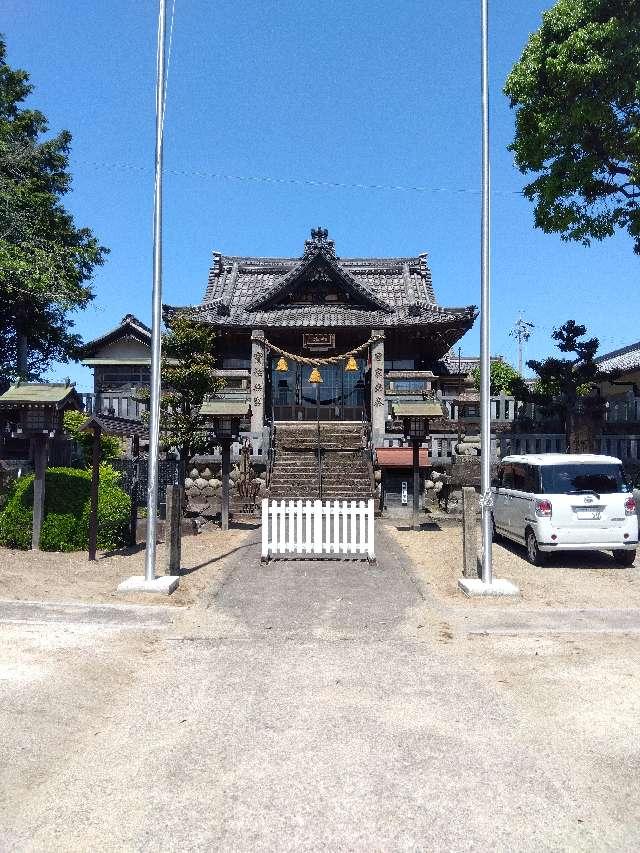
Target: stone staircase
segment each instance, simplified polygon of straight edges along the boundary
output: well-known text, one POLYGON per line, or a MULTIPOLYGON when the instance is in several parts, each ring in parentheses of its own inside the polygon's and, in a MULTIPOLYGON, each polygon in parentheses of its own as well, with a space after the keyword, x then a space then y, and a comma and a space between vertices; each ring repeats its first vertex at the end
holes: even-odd
MULTIPOLYGON (((364 426, 359 422, 329 422, 320 424, 319 444, 321 449, 322 499, 350 499, 359 500, 373 497, 371 477, 366 458, 364 426)), ((318 427, 316 423, 282 422, 277 424, 275 435, 275 453, 269 488, 269 495, 275 499, 316 499, 320 496, 317 453, 318 441, 318 427)))

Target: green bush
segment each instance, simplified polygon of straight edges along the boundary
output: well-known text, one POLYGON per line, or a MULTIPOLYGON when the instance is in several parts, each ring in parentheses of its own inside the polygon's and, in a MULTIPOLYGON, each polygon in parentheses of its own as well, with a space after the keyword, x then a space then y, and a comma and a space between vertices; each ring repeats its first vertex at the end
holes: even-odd
MULTIPOLYGON (((88 530, 90 510, 91 471, 68 468, 49 468, 46 473, 45 496, 45 514, 42 526, 40 548, 46 551, 72 551, 88 549, 88 530)), ((102 465, 100 471, 100 482, 98 498, 98 548, 111 551, 127 542, 131 504, 129 497, 118 485, 121 476, 108 465, 102 465)), ((31 548, 33 513, 33 474, 13 482, 5 507, 0 514, 0 545, 22 549, 31 548)))
MULTIPOLYGON (((87 419, 86 413, 70 410, 64 413, 64 429, 70 436, 81 447, 85 464, 91 465, 93 454, 93 446, 94 440, 93 431, 80 429, 87 419)), ((123 441, 118 437, 102 433, 100 438, 101 454, 101 459, 117 458, 122 455, 123 447, 123 441)))

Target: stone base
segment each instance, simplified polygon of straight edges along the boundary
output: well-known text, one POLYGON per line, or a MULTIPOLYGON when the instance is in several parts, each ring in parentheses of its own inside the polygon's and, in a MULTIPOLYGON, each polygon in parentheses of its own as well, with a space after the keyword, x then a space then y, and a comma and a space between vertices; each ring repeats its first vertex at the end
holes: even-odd
POLYGON ((515 584, 508 580, 504 579, 493 579, 492 583, 487 584, 478 578, 461 578, 458 582, 458 586, 468 597, 491 596, 495 597, 500 596, 516 596, 520 594, 520 590, 515 584))
POLYGON ((123 593, 140 592, 168 595, 172 593, 178 586, 180 577, 163 575, 155 578, 151 581, 147 581, 144 576, 132 576, 118 585, 117 592, 123 593))

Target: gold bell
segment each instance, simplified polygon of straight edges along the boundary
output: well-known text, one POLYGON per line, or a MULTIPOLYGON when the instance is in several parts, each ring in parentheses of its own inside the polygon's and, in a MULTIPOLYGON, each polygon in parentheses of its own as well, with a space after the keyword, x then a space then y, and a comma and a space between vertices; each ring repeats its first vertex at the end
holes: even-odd
POLYGON ((275 369, 278 372, 287 372, 289 368, 288 369, 288 364, 284 356, 280 356, 275 369))
POLYGON ((323 383, 322 377, 317 367, 314 367, 311 372, 309 378, 309 382, 315 384, 323 383))
POLYGON ((345 372, 351 372, 358 370, 357 362, 352 354, 347 360, 345 368, 345 372))

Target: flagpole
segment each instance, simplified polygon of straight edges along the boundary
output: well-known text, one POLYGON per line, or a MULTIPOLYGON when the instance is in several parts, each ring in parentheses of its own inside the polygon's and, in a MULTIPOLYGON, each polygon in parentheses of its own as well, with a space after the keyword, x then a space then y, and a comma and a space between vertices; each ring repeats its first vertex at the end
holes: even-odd
POLYGON ((488 0, 481 0, 481 89, 482 111, 482 203, 481 226, 481 267, 480 382, 481 430, 481 498, 482 550, 482 582, 490 586, 492 582, 491 453, 490 374, 490 164, 489 141, 488 18, 488 0))
POLYGON ((155 171, 153 233, 153 273, 150 396, 147 513, 147 527, 145 561, 145 581, 150 582, 155 580, 158 492, 158 470, 161 380, 161 334, 162 312, 162 198, 163 158, 163 120, 165 89, 165 37, 166 15, 165 0, 159 0, 157 44, 156 117, 155 171))
MULTIPOLYGON (((519 588, 507 579, 493 578, 492 555, 492 518, 493 498, 491 488, 491 467, 492 455, 491 440, 490 355, 490 184, 488 34, 488 0, 481 0, 481 93, 482 161, 481 230, 481 295, 480 318, 480 358, 481 472, 481 492, 480 499, 482 540, 481 577, 464 577, 458 580, 458 587, 468 596, 504 595, 515 596, 519 594, 519 588)), ((475 550, 475 535, 473 541, 475 550)))

